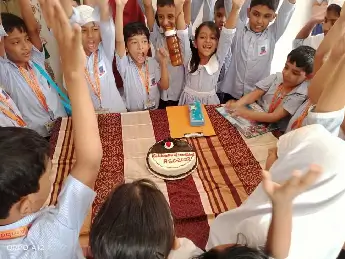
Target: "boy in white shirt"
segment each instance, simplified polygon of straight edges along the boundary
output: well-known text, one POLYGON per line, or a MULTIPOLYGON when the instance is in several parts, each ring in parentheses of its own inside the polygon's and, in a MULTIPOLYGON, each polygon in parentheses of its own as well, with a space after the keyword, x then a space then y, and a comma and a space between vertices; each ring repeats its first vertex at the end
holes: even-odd
POLYGON ((29 129, 12 127, 0 128, 0 245, 0 258, 33 259, 59 259, 63 258, 74 259, 84 258, 79 243, 79 233, 84 220, 96 195, 93 189, 100 165, 102 156, 102 148, 96 118, 84 75, 85 55, 81 47, 81 38, 80 27, 72 28, 58 0, 40 0, 41 5, 45 18, 52 28, 59 47, 61 58, 62 68, 69 91, 73 112, 72 116, 73 122, 75 150, 77 159, 71 172, 67 178, 61 191, 56 206, 42 208, 49 195, 51 184, 50 180, 52 163, 49 157, 49 143, 34 131, 29 129))
POLYGON ((26 124, 22 117, 22 116, 16 105, 8 94, 0 87, 0 127, 26 127, 26 124))
POLYGON ((128 0, 116 0, 116 62, 118 70, 124 82, 124 90, 126 102, 126 106, 129 111, 135 111, 157 109, 159 105, 160 97, 160 93, 159 89, 166 90, 169 88, 169 79, 167 62, 169 58, 165 49, 159 49, 156 54, 160 64, 154 58, 148 57, 148 52, 150 47, 149 38, 150 35, 149 30, 144 24, 136 22, 128 24, 123 28, 123 12, 128 0))
POLYGON ((45 55, 43 49, 42 42, 39 33, 39 26, 33 14, 30 1, 26 0, 18 0, 23 19, 9 13, 2 13, 2 24, 7 34, 0 43, 0 83, 15 102, 29 128, 34 130, 44 137, 48 137, 55 120, 59 117, 65 117, 66 113, 57 92, 49 85, 45 76, 41 74, 35 66, 39 66, 44 70, 45 55))

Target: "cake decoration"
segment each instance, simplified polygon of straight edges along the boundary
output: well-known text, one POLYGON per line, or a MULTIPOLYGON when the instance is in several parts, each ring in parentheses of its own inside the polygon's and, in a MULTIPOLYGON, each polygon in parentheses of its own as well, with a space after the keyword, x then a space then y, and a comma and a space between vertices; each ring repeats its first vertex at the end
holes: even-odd
POLYGON ((169 139, 164 140, 157 143, 151 147, 147 155, 146 162, 148 170, 153 174, 158 177, 167 180, 172 180, 181 179, 185 177, 194 172, 197 167, 197 156, 195 151, 193 147, 185 141, 176 139, 169 138, 169 139))

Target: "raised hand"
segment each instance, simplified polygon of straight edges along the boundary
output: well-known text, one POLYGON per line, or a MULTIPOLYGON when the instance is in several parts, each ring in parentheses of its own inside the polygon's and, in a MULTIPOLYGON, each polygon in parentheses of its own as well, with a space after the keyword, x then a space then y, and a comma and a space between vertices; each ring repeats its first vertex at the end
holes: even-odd
POLYGON ((314 22, 320 23, 324 21, 325 15, 327 8, 327 6, 323 5, 319 6, 313 6, 312 11, 312 15, 311 20, 316 21, 314 22))
POLYGON ((265 191, 272 201, 273 204, 283 204, 287 202, 292 202, 292 200, 312 186, 316 181, 322 173, 322 168, 316 165, 312 165, 309 170, 306 174, 302 175, 300 171, 294 171, 291 178, 287 181, 284 184, 280 185, 272 181, 270 173, 267 171, 263 171, 263 187, 265 191))
POLYGON ((156 52, 157 57, 160 64, 167 64, 169 57, 168 51, 164 48, 159 48, 156 52))
POLYGON ((232 112, 233 111, 238 107, 237 102, 238 101, 232 100, 231 100, 227 102, 225 106, 225 108, 228 112, 232 112))
POLYGON ((174 0, 175 7, 176 6, 183 6, 185 2, 185 0, 174 0))
POLYGON ((152 6, 152 0, 143 0, 143 4, 146 6, 152 6))
POLYGON ((246 0, 232 0, 232 4, 233 8, 240 9, 243 5, 245 1, 246 0))
POLYGON ((119 6, 123 7, 127 4, 128 0, 115 0, 117 6, 119 6))

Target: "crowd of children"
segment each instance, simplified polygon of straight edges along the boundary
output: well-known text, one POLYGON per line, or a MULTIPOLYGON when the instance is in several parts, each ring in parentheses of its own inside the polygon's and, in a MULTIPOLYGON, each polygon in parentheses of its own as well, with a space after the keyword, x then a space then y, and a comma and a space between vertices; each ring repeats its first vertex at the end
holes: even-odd
POLYGON ((93 222, 90 233, 90 244, 93 259, 166 259, 170 259, 292 258, 335 259, 345 242, 345 215, 344 160, 341 156, 345 150, 345 142, 338 137, 345 124, 345 13, 339 5, 330 3, 323 19, 313 17, 302 29, 293 41, 294 48, 288 55, 282 72, 269 75, 276 43, 283 34, 294 12, 296 0, 283 0, 277 16, 279 1, 271 0, 193 0, 158 0, 156 13, 151 0, 140 1, 148 23, 135 22, 124 25, 124 8, 129 0, 116 0, 115 22, 112 17, 107 0, 93 0, 93 7, 69 0, 39 0, 43 15, 57 42, 67 96, 50 78, 44 67, 45 56, 39 31, 29 0, 18 0, 22 18, 9 13, 1 13, 0 44, 0 258, 36 259, 84 258, 78 239, 82 224, 96 195, 93 189, 102 158, 102 149, 97 122, 96 113, 125 112, 148 110, 192 103, 197 100, 204 104, 224 104, 233 115, 260 122, 277 123, 281 132, 286 133, 279 139, 277 147, 269 152, 267 170, 263 172, 263 181, 245 203, 237 209, 219 215, 211 226, 206 252, 198 248, 188 239, 176 237, 170 208, 164 196, 154 183, 144 179, 120 185, 109 195, 93 222), (56 118, 72 115, 76 158, 74 166, 60 193, 56 206, 42 208, 50 192, 52 163, 49 157, 49 136, 56 118), (190 27, 204 3, 204 20, 192 35, 190 27), (124 85, 123 94, 117 89, 112 65, 114 59, 124 85), (171 53, 165 35, 176 35, 178 53, 171 53), (313 27, 323 21, 323 35, 309 36, 313 27), (255 102, 261 106, 265 112, 258 112, 248 109, 247 105, 255 102), (179 54, 182 62, 176 66, 170 58, 171 54, 179 54))

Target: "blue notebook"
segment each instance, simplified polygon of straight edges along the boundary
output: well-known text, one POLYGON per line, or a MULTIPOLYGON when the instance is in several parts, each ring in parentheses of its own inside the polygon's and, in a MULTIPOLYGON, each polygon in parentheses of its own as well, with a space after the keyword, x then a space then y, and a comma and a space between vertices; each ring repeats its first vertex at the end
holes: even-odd
POLYGON ((198 101, 196 101, 192 104, 189 104, 189 108, 190 124, 192 126, 204 126, 205 122, 202 108, 202 104, 198 101))

